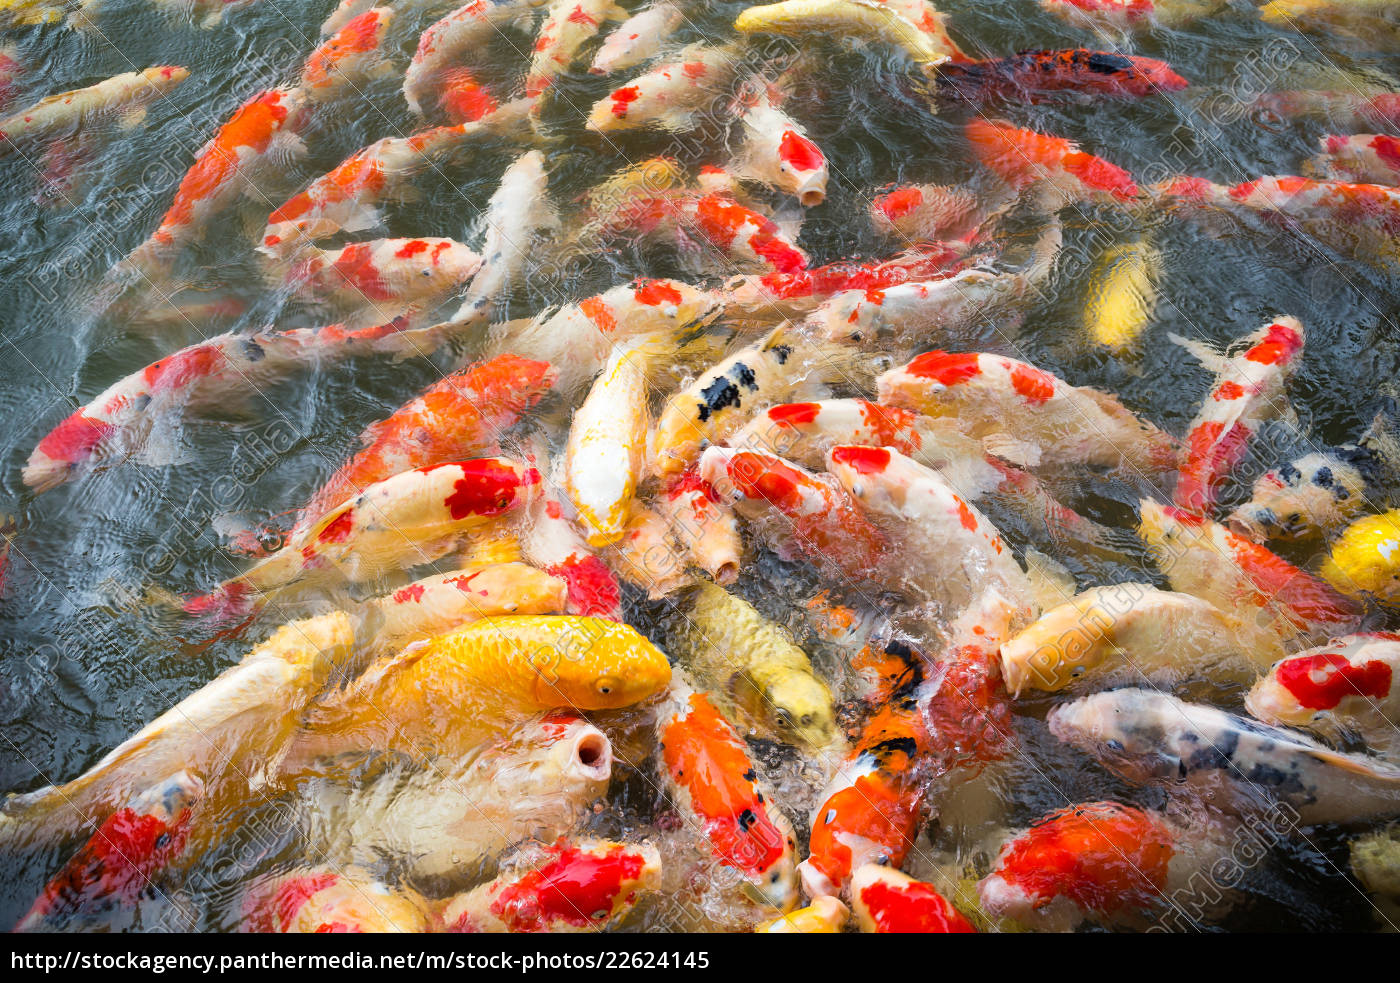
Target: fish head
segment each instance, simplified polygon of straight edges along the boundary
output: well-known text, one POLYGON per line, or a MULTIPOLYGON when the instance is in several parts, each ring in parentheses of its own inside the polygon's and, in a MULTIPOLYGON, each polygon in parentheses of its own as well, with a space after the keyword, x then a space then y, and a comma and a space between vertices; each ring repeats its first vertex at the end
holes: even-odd
POLYGON ((561 635, 555 647, 537 667, 536 695, 541 705, 571 706, 583 710, 615 709, 633 705, 664 691, 671 681, 671 668, 665 654, 629 625, 598 618, 570 616, 572 631, 561 635))
POLYGON ((1148 499, 1140 501, 1138 534, 1149 547, 1149 551, 1158 568, 1169 575, 1176 559, 1191 549, 1201 534, 1205 520, 1183 510, 1148 499))
POLYGON ((786 743, 806 747, 818 753, 831 749, 837 739, 837 729, 830 691, 821 680, 806 672, 783 672, 763 687, 762 696, 767 714, 786 743))
POLYGON ((885 514, 898 514, 903 507, 909 483, 901 472, 902 455, 888 447, 872 447, 860 445, 843 445, 830 448, 826 455, 827 470, 863 507, 875 512, 885 514))
POLYGON ((1155 701, 1155 694, 1135 689, 1123 689, 1099 693, 1058 706, 1046 717, 1051 733, 1060 740, 1084 751, 1110 771, 1135 784, 1159 784, 1180 782, 1184 777, 1183 763, 1160 719, 1160 708, 1155 701))

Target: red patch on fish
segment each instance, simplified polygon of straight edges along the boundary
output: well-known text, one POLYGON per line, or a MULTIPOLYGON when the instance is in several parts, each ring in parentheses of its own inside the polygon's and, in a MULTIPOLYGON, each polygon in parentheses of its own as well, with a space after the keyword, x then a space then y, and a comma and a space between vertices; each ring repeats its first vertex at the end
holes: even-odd
POLYGON ((317 536, 317 542, 341 543, 346 541, 350 536, 354 527, 353 510, 348 508, 320 530, 317 536))
POLYGON ((897 885, 877 881, 861 890, 860 899, 880 933, 914 933, 931 934, 976 933, 971 923, 932 887, 921 882, 897 885))
POLYGON ((1115 198, 1125 201, 1135 198, 1138 194, 1138 189, 1131 175, 1123 169, 1091 154, 1079 151, 1064 155, 1063 164, 1065 171, 1077 177, 1088 187, 1109 192, 1115 198))
POLYGON ((579 308, 590 321, 601 331, 609 334, 615 332, 618 326, 613 310, 600 297, 594 296, 585 299, 579 302, 579 308))
POLYGON ((1400 139, 1387 135, 1376 135, 1370 140, 1368 145, 1381 161, 1393 169, 1400 170, 1400 139))
POLYGON ((610 846, 601 856, 580 850, 561 839, 550 851, 551 857, 500 892, 492 901, 491 912, 504 923, 509 932, 544 932, 561 923, 586 929, 601 924, 611 912, 626 882, 637 881, 645 865, 640 854, 620 844, 610 846))
POLYGON ((951 353, 940 350, 934 350, 915 357, 905 368, 906 372, 914 377, 929 379, 946 387, 952 387, 976 377, 981 371, 978 353, 951 353))
POLYGON ((1217 401, 1230 401, 1238 399, 1245 395, 1246 391, 1243 386, 1233 381, 1227 381, 1220 384, 1212 394, 1212 398, 1217 401))
POLYGON ((799 173, 817 171, 826 163, 821 151, 812 141, 790 129, 784 131, 779 146, 779 157, 799 173))
POLYGON ((960 523, 966 530, 975 532, 978 528, 978 522, 975 514, 965 501, 960 497, 954 494, 954 498, 960 523))
POLYGON ((44 437, 37 446, 37 451, 58 462, 75 463, 83 460, 90 456, 95 448, 118 430, 111 423, 87 417, 79 410, 68 417, 44 437))
POLYGON ((862 446, 841 446, 833 449, 831 453, 831 463, 846 465, 860 474, 881 474, 888 468, 891 461, 891 454, 888 449, 862 446))
POLYGON ((1183 509, 1204 513, 1214 504, 1218 487, 1244 456, 1252 431, 1244 423, 1236 422, 1227 433, 1222 422, 1208 421, 1196 427, 1189 435, 1186 455, 1174 494, 1174 502, 1183 509))
POLYGON ((598 617, 616 621, 620 619, 621 590, 615 576, 603 561, 594 556, 573 554, 562 563, 548 567, 546 572, 564 580, 567 585, 569 611, 577 615, 598 617))
POLYGON ((820 410, 820 404, 810 403, 791 403, 774 407, 767 411, 768 419, 779 426, 788 427, 796 427, 812 423, 816 420, 820 410))
POLYGON ((634 298, 638 303, 648 306, 656 306, 662 304, 678 305, 682 303, 683 297, 679 290, 667 281, 653 279, 640 281, 634 288, 633 293, 634 298))
POLYGON ((458 69, 443 74, 444 86, 439 99, 439 105, 445 115, 456 123, 475 122, 495 112, 499 107, 497 102, 486 88, 480 85, 468 70, 458 69))
POLYGON ((923 193, 918 187, 909 187, 897 189, 875 199, 873 203, 889 220, 894 221, 914 211, 923 203, 923 193))
POLYGON ((598 21, 584 11, 580 5, 575 7, 573 11, 567 17, 568 22, 594 27, 598 26, 598 21))
POLYGON ((1037 368, 1021 363, 1013 363, 1010 367, 1010 376, 1013 389, 1027 401, 1034 404, 1044 403, 1054 396, 1056 379, 1053 375, 1037 368))
POLYGON ((401 588, 392 595, 392 603, 401 604, 412 602, 420 602, 426 589, 422 583, 414 583, 401 588))
POLYGON ((1303 339, 1296 330, 1284 324, 1274 323, 1267 328, 1264 339, 1251 347, 1244 357, 1248 360, 1267 365, 1288 363, 1303 348, 1303 339))
POLYGON ((1318 654, 1283 660, 1275 671, 1279 683, 1293 695, 1303 707, 1316 710, 1334 709, 1344 697, 1358 696, 1381 700, 1389 695, 1392 679, 1392 669, 1386 662, 1374 660, 1353 666, 1345 656, 1338 654, 1318 654))
POLYGON ((459 520, 471 515, 488 516, 497 515, 507 510, 516 502, 518 491, 523 484, 531 484, 528 472, 523 481, 509 465, 486 459, 461 464, 462 476, 454 484, 454 491, 444 500, 452 518, 459 520))
POLYGON ((640 97, 640 92, 636 85, 617 89, 612 95, 612 102, 611 111, 614 116, 625 117, 629 105, 640 97))

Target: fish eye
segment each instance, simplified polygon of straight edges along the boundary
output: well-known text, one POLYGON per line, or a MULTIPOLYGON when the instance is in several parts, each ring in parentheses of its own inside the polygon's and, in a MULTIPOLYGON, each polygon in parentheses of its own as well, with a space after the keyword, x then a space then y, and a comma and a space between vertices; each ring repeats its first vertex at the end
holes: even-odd
POLYGON ((432 273, 431 268, 424 268, 421 272, 423 277, 431 277, 432 273))
POLYGON ((780 727, 789 728, 793 727, 794 723, 791 713, 782 707, 775 710, 774 715, 780 727))
POLYGON ((609 676, 604 676, 595 681, 595 689, 598 694, 604 696, 608 696, 616 689, 618 684, 617 680, 609 676))

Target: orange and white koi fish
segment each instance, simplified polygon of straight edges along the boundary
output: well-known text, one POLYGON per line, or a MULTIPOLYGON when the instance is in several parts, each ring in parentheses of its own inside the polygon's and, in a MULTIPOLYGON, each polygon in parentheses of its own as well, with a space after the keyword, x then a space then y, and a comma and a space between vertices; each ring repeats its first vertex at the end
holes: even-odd
POLYGON ((755 315, 777 319, 800 316, 814 309, 831 294, 846 290, 883 290, 905 282, 926 280, 955 272, 968 253, 965 245, 956 243, 921 242, 886 260, 863 262, 842 260, 819 267, 787 273, 778 272, 761 275, 742 275, 726 282, 724 289, 726 312, 732 316, 755 315))
POLYGON ((136 126, 144 119, 148 105, 166 97, 189 76, 188 70, 180 66, 158 66, 144 70, 124 73, 88 87, 52 95, 0 121, 0 156, 34 141, 81 135, 88 137, 95 130, 94 122, 102 117, 119 116, 124 127, 136 126))
POLYGON ((671 480, 662 489, 654 509, 669 526, 673 538, 680 544, 690 563, 705 571, 717 585, 726 586, 737 580, 744 550, 736 516, 728 506, 721 502, 717 493, 699 473, 698 468, 692 468, 671 480))
POLYGON ((1253 103, 1253 109, 1287 119, 1322 119, 1339 131, 1359 132, 1393 127, 1400 123, 1400 93, 1385 92, 1377 94, 1357 88, 1351 91, 1303 90, 1289 90, 1262 93, 1253 103))
POLYGON ((986 761, 999 757, 1010 726, 1010 709, 997 670, 996 649, 1009 634, 1013 607, 994 590, 987 590, 952 623, 948 647, 931 667, 920 654, 906 660, 886 704, 867 720, 849 755, 829 784, 811 818, 809 857, 798 867, 808 896, 849 895, 853 873, 870 862, 900 867, 917 837, 926 796, 934 781, 959 768, 970 773, 986 761))
POLYGON ((962 55, 942 28, 941 18, 927 2, 918 5, 939 19, 930 24, 932 30, 922 28, 906 15, 913 5, 910 1, 879 3, 868 0, 785 0, 781 2, 747 8, 735 19, 734 28, 741 33, 767 33, 799 38, 825 34, 893 45, 921 65, 934 66, 962 55))
POLYGON ((893 933, 947 934, 974 933, 973 925, 931 885, 914 879, 893 868, 877 864, 866 864, 854 872, 851 883, 852 905, 862 932, 886 934, 893 933))
POLYGON ((342 325, 249 334, 226 333, 177 351, 116 382, 56 426, 38 443, 23 471, 24 483, 39 493, 72 479, 85 466, 116 460, 134 460, 154 466, 178 460, 177 450, 165 439, 156 440, 152 430, 173 414, 193 414, 226 407, 299 371, 365 354, 391 354, 401 358, 418 352, 418 343, 402 331, 408 323, 398 321, 368 329, 348 330, 342 325))
POLYGON ((793 273, 807 269, 809 257, 778 224, 763 214, 741 204, 731 195, 724 193, 699 194, 679 197, 676 210, 678 230, 684 240, 688 240, 701 259, 709 259, 708 255, 717 252, 729 272, 759 271, 764 272, 793 273))
POLYGON ((1175 441, 1153 425, 1136 417, 1113 396, 1087 387, 1074 387, 1052 374, 1022 361, 984 353, 931 351, 881 375, 877 381, 880 402, 957 420, 966 434, 984 440, 990 450, 1013 461, 1033 466, 1043 459, 1131 469, 1150 478, 1175 468, 1175 441))
POLYGON ((639 279, 629 284, 617 286, 532 320, 526 325, 502 331, 492 347, 553 363, 561 374, 556 388, 570 394, 600 372, 617 345, 627 343, 643 335, 674 336, 713 315, 723 300, 716 294, 674 279, 639 279))
POLYGON ((353 624, 348 614, 338 612, 283 625, 236 664, 151 722, 81 775, 67 783, 7 797, 0 809, 0 844, 49 844, 112 815, 162 778, 186 770, 202 776, 205 785, 204 808, 217 812, 231 799, 241 802, 276 766, 297 726, 301 711, 320 690, 333 670, 349 661, 354 647, 353 624))
POLYGON ((128 261, 140 270, 156 271, 169 261, 175 249, 193 240, 212 218, 252 187, 259 173, 281 154, 302 155, 306 149, 295 132, 300 123, 305 98, 299 90, 272 89, 258 94, 246 101, 199 152, 197 159, 182 180, 173 201, 152 236, 128 257, 128 261))
POLYGON ((1196 794, 1216 808, 1248 813, 1285 806, 1294 810, 1298 826, 1332 822, 1349 823, 1400 815, 1400 768, 1368 755, 1339 753, 1299 733, 1150 690, 1119 688, 1058 705, 1046 718, 1053 736, 1087 753, 1107 769, 1134 785, 1160 786, 1196 794))
POLYGON ((729 168, 735 177, 756 181, 796 197, 804 207, 815 207, 825 200, 828 170, 825 154, 806 134, 806 130, 784 111, 774 106, 766 95, 745 110, 739 121, 742 142, 736 153, 736 162, 729 168))
POLYGON ((457 328, 474 326, 489 320, 499 299, 520 277, 529 258, 561 228, 560 217, 548 197, 543 153, 532 150, 516 159, 503 174, 500 185, 489 200, 484 218, 485 236, 482 248, 483 265, 472 281, 462 303, 448 322, 457 328))
POLYGON ((366 603, 365 614, 372 636, 372 652, 390 654, 415 641, 440 635, 483 618, 507 615, 561 614, 566 610, 568 590, 567 582, 525 563, 507 562, 463 568, 419 580, 366 603))
POLYGON ((300 296, 346 309, 370 308, 376 316, 387 318, 434 309, 483 268, 484 258, 459 242, 446 238, 377 239, 325 250, 311 245, 298 251, 284 277, 285 285, 300 296))
POLYGON ((671 653, 684 663, 692 678, 726 707, 734 709, 733 720, 780 742, 799 745, 819 755, 837 749, 837 730, 831 694, 804 651, 795 644, 789 633, 764 618, 753 606, 719 586, 701 581, 695 589, 682 628, 671 637, 671 653))
POLYGON ((705 693, 696 691, 679 672, 673 679, 668 700, 658 715, 657 729, 667 793, 685 822, 707 840, 715 861, 743 876, 742 892, 753 901, 785 911, 794 907, 798 896, 795 862, 796 843, 791 825, 756 772, 746 744, 705 693))
POLYGON ((320 35, 325 38, 337 33, 355 17, 374 6, 374 0, 339 0, 338 4, 322 23, 320 29, 320 35))
POLYGON ((706 441, 718 443, 740 428, 750 415, 764 404, 781 401, 812 376, 839 376, 849 363, 840 357, 844 352, 831 346, 812 345, 785 323, 772 331, 762 340, 742 349, 713 367, 666 401, 653 436, 654 469, 663 476, 681 473, 696 461, 706 441))
POLYGON ((408 888, 391 888, 365 871, 351 868, 340 870, 303 869, 259 879, 247 888, 243 897, 240 931, 254 933, 302 934, 306 933, 425 932, 433 928, 432 903, 408 888))
POLYGON ((1292 415, 1284 391, 1303 351, 1305 335, 1302 323, 1295 318, 1280 315, 1247 338, 1248 346, 1242 353, 1227 359, 1205 344, 1173 336, 1173 340, 1187 349, 1216 374, 1216 382, 1189 428, 1173 500, 1182 509, 1205 513, 1211 511, 1222 484, 1243 459, 1251 441, 1264 423, 1292 415))
POLYGON ((1290 564, 1272 552, 1206 518, 1148 500, 1141 501, 1139 535, 1150 545, 1155 560, 1175 591, 1197 595, 1245 621, 1270 625, 1285 638, 1296 636, 1315 639, 1319 643, 1332 636, 1352 633, 1359 626, 1363 609, 1359 603, 1340 594, 1324 580, 1290 564))
POLYGON ((604 39, 589 70, 592 74, 605 75, 631 68, 655 56, 685 18, 683 10, 670 0, 653 0, 636 13, 622 22, 604 39))
POLYGON ((1111 204, 1132 201, 1138 197, 1139 190, 1131 175, 1121 168, 1084 151, 1071 141, 1013 127, 1006 123, 976 118, 966 125, 965 133, 977 160, 1014 189, 1023 189, 1042 182, 1069 201, 1101 201, 1111 204))
POLYGON ((470 457, 494 449, 501 433, 513 425, 552 388, 557 373, 549 363, 503 354, 450 374, 382 421, 369 426, 361 436, 362 449, 326 481, 302 510, 299 528, 321 517, 327 510, 376 483, 412 469, 470 457))
POLYGON ((935 472, 891 448, 847 445, 831 447, 826 456, 827 470, 865 510, 883 524, 900 557, 898 585, 924 599, 939 602, 949 612, 958 611, 988 586, 996 588, 1008 600, 1027 609, 1022 617, 1029 621, 1033 588, 997 528, 935 472))
POLYGON ((1028 927, 1051 931, 1068 931, 1087 919, 1107 924, 1141 917, 1166 905, 1170 862, 1177 851, 1176 834, 1157 814, 1114 802, 1094 802, 1064 808, 1048 814, 1003 846, 992 873, 977 884, 982 907, 993 917, 1008 917, 1028 927))
POLYGON ((1320 138, 1321 153, 1311 160, 1316 171, 1335 180, 1393 186, 1400 184, 1400 138, 1384 134, 1360 134, 1348 136, 1332 134, 1320 138))
POLYGON ((814 474, 770 453, 710 446, 700 458, 699 472, 721 498, 753 523, 755 533, 788 560, 800 555, 814 562, 835 568, 847 577, 859 580, 869 576, 886 554, 888 546, 885 536, 858 506, 851 496, 830 477, 814 474))
POLYGON ((184 851, 193 811, 204 795, 203 781, 183 770, 146 789, 102 822, 89 840, 48 883, 41 894, 12 930, 18 932, 62 930, 69 919, 109 906, 130 907, 146 892, 161 870, 184 851))
POLYGON ((1323 234, 1332 231, 1329 241, 1352 242, 1360 229, 1388 239, 1400 234, 1400 189, 1378 184, 1323 181, 1293 176, 1268 176, 1226 188, 1198 178, 1183 178, 1157 186, 1159 192, 1192 203, 1228 208, 1243 208, 1269 219, 1304 223, 1308 231, 1323 234))
POLYGON ((978 194, 963 186, 929 185, 898 185, 874 197, 869 210, 876 231, 885 236, 896 236, 904 240, 929 240, 938 242, 976 239, 1015 202, 1015 195, 1008 189, 1000 193, 978 194))
POLYGON ((378 660, 346 689, 324 696, 308 715, 296 751, 298 758, 377 750, 398 752, 424 763, 436 755, 460 760, 486 741, 507 733, 529 717, 553 709, 604 710, 630 706, 664 691, 672 676, 666 656, 631 626, 611 621, 568 615, 489 617, 378 660))
POLYGON ((573 614, 621 621, 621 589, 615 576, 607 564, 594 553, 564 513, 563 496, 555 490, 562 488, 562 482, 551 479, 545 492, 531 508, 522 533, 522 552, 530 563, 567 582, 568 610, 573 614))
POLYGON ((449 902, 441 915, 445 931, 483 933, 597 932, 624 916, 641 896, 660 888, 662 860, 655 846, 606 841, 561 839, 541 852, 525 851, 511 868, 493 881, 449 902))
POLYGON ((938 68, 936 78, 940 95, 974 103, 996 100, 1013 100, 1018 103, 1037 103, 1060 92, 1119 98, 1140 98, 1180 91, 1188 86, 1188 82, 1163 61, 1145 57, 1120 55, 1113 52, 1077 48, 1060 50, 1027 50, 1008 57, 945 63, 938 68))
MULTIPOLYGON (((611 0, 552 0, 535 44, 525 80, 525 97, 535 99, 551 86, 558 75, 568 70, 580 48, 598 32, 601 22, 606 19, 625 20, 629 15, 611 0)), ((538 112, 538 99, 533 112, 538 112)))
POLYGON ((739 55, 728 47, 710 47, 697 44, 683 49, 676 58, 637 76, 592 106, 585 125, 588 130, 598 133, 652 127, 678 132, 690 128, 703 114, 711 112, 718 97, 722 95, 739 70, 739 55))
POLYGON ((1400 744, 1400 686, 1394 685, 1400 672, 1400 635, 1389 633, 1368 633, 1334 638, 1326 645, 1294 654, 1277 662, 1252 688, 1244 703, 1252 716, 1275 726, 1305 728, 1333 741, 1358 737, 1378 753, 1393 753, 1400 744))
POLYGON ((789 912, 762 923, 754 929, 755 933, 770 934, 836 934, 842 931, 850 917, 850 910, 839 899, 829 896, 823 896, 815 899, 806 907, 789 912))
POLYGON ((285 545, 208 594, 187 599, 184 610, 192 614, 244 614, 265 604, 274 594, 294 585, 331 580, 357 582, 371 580, 396 570, 432 561, 452 552, 472 530, 526 507, 539 494, 540 473, 531 466, 505 458, 481 458, 467 461, 416 468, 371 485, 321 516, 317 521, 290 534, 285 545))
POLYGON ((544 0, 470 0, 424 30, 405 74, 403 92, 410 110, 416 115, 424 115, 423 105, 447 71, 461 66, 463 56, 482 49, 504 26, 527 14, 544 0))
POLYGON ((1387 502, 1394 465, 1384 449, 1365 436, 1358 444, 1345 444, 1303 456, 1264 473, 1255 482, 1250 501, 1234 510, 1226 522, 1232 530, 1256 542, 1310 538, 1318 536, 1331 537, 1370 506, 1387 502))
POLYGON ((1029 689, 1055 691, 1086 684, 1101 687, 1118 682, 1172 686, 1202 677, 1225 688, 1250 681, 1284 655, 1279 639, 1192 595, 1163 591, 1142 583, 1125 583, 1085 590, 1061 606, 1049 610, 1001 647, 1000 660, 1007 688, 1014 697, 1029 689))
POLYGON ((572 418, 564 456, 565 489, 591 546, 605 547, 621 538, 642 473, 650 421, 646 366, 651 357, 646 342, 619 345, 572 418))
POLYGON ((355 16, 309 55, 303 67, 299 85, 310 101, 318 103, 326 102, 349 95, 359 95, 361 87, 375 75, 394 70, 380 47, 386 32, 394 17, 394 9, 379 5, 355 16))
POLYGON ((558 710, 524 723, 512 733, 456 761, 435 758, 430 768, 406 774, 396 767, 367 785, 327 781, 318 771, 307 781, 298 783, 298 826, 305 836, 309 855, 350 863, 369 862, 378 857, 395 856, 415 880, 440 879, 453 883, 483 860, 530 836, 549 841, 573 828, 607 790, 612 771, 613 751, 608 736, 573 710, 558 710))
POLYGON ((258 251, 276 259, 301 246, 343 232, 359 232, 379 226, 384 221, 376 205, 401 191, 401 183, 427 167, 440 155, 452 153, 480 136, 495 135, 507 136, 519 132, 526 121, 524 101, 516 101, 475 122, 431 128, 405 137, 386 137, 355 153, 270 214, 258 251))

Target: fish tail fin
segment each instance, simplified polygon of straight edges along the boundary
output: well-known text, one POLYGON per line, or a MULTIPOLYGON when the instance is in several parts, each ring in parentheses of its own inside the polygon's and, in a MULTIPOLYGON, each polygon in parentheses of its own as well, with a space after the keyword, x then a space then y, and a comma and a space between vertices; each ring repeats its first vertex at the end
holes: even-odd
POLYGON ((1172 332, 1167 336, 1171 342, 1186 350, 1207 369, 1218 374, 1222 370, 1227 360, 1217 350, 1207 343, 1193 339, 1189 339, 1172 332))

